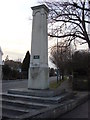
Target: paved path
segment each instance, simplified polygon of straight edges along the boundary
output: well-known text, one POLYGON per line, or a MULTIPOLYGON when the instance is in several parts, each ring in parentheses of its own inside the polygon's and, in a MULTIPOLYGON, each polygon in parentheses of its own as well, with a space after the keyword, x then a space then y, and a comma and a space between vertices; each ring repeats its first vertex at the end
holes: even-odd
POLYGON ((68 91, 72 91, 71 83, 67 80, 63 81, 62 81, 61 85, 56 89, 66 89, 68 91))
MULTIPOLYGON (((90 118, 90 109, 89 111, 90 104, 90 100, 88 100, 88 101, 81 105, 72 110, 72 111, 65 114, 58 118, 57 120, 60 120, 60 118, 86 118, 90 118)), ((70 119, 70 120, 71 120, 72 119, 70 119)))
MULTIPOLYGON (((64 119, 65 118, 66 120, 68 119, 68 120, 74 120, 72 118, 90 118, 89 114, 90 115, 90 110, 88 108, 90 108, 90 100, 87 101, 87 102, 85 102, 85 103, 77 107, 71 111, 59 117, 58 120, 60 120, 61 118, 64 119), (66 118, 68 118, 66 119, 66 118), (71 118, 71 119, 70 119, 71 118)), ((72 91, 72 88, 70 82, 68 80, 63 82, 61 85, 58 89, 64 89, 65 88, 67 91, 72 91)), ((86 92, 83 92, 83 94, 90 94, 86 92)), ((78 92, 78 95, 80 95, 82 92, 78 92)))

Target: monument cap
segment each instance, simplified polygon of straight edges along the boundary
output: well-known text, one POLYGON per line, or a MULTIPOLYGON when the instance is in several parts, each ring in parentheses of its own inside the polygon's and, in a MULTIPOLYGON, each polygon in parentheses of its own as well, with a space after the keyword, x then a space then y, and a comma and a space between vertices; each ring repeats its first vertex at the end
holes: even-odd
POLYGON ((40 5, 36 6, 30 8, 33 10, 34 10, 38 9, 43 8, 48 12, 49 12, 49 8, 44 4, 40 5))

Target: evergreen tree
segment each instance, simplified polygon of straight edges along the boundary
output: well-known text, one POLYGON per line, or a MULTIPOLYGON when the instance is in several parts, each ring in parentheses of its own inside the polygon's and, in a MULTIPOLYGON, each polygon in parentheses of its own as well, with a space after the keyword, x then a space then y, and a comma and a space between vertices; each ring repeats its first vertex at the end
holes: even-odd
POLYGON ((28 76, 28 72, 30 61, 30 54, 28 50, 23 61, 22 66, 22 72, 25 73, 26 79, 28 76))

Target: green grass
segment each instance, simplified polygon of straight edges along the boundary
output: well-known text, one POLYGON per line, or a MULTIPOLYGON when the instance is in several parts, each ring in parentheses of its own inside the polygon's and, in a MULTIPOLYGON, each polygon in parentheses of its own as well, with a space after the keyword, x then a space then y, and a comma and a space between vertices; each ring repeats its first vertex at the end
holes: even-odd
POLYGON ((59 87, 64 80, 67 80, 67 77, 65 75, 63 80, 58 80, 58 84, 57 81, 57 80, 53 82, 50 83, 49 86, 50 89, 55 89, 59 87))
POLYGON ((60 79, 57 84, 57 81, 51 82, 49 86, 49 88, 54 89, 58 88, 61 84, 61 83, 60 79))

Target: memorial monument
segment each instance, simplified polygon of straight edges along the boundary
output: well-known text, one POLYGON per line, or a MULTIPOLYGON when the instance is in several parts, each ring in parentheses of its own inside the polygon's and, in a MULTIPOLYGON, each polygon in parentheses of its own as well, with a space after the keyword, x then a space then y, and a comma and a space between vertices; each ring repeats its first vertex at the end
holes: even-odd
POLYGON ((32 28, 31 49, 31 55, 30 64, 29 73, 28 84, 28 88, 33 89, 45 89, 49 88, 48 75, 48 43, 47 26, 47 19, 49 10, 47 6, 45 5, 38 5, 40 6, 36 6, 32 7, 33 13, 33 19, 32 28))
MULTIPOLYGON (((68 92, 64 90, 66 89, 58 89, 52 90, 54 89, 47 89, 49 88, 48 75, 48 47, 47 28, 47 22, 48 8, 44 5, 40 5, 38 6, 32 7, 33 13, 33 17, 32 34, 31 53, 31 58, 29 71, 28 86, 29 89, 25 88, 13 89, 8 90, 7 93, 5 92, 2 94, 1 95, 3 99, 2 100, 2 113, 0 116, 2 116, 2 120, 26 120, 33 119, 52 118, 57 119, 61 115, 73 109, 78 105, 86 101, 86 96, 88 99, 88 95, 83 97, 78 98, 80 96, 75 94, 75 97, 72 92, 68 92)), ((0 111, 1 113, 1 109, 0 111)))
POLYGON ((2 57, 3 53, 0 46, 0 80, 2 80, 2 57))

